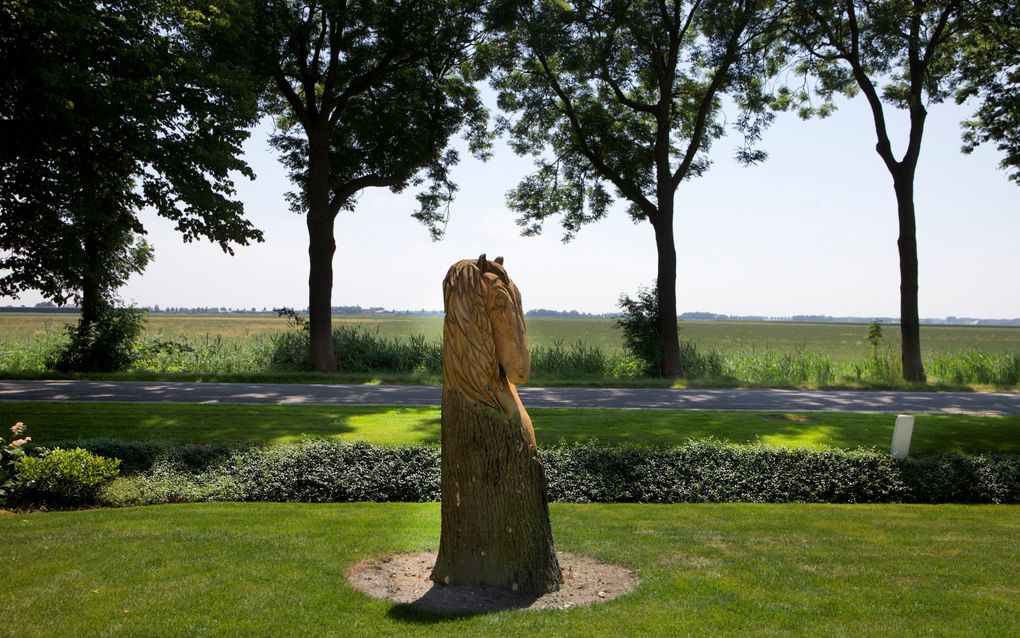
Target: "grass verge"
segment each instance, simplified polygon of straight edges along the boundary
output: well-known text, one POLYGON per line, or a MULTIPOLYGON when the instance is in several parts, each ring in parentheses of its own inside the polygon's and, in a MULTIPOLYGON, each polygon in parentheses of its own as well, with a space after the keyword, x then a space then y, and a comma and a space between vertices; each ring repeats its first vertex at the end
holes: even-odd
POLYGON ((551 505, 556 547, 627 565, 642 579, 637 591, 617 600, 585 608, 524 611, 446 618, 358 594, 346 585, 345 570, 363 557, 436 548, 439 534, 439 504, 200 504, 42 514, 0 516, 0 560, 10 567, 0 582, 0 601, 12 636, 106 635, 453 636, 548 636, 617 635, 623 626, 633 636, 1016 635, 1020 632, 1020 588, 1014 576, 1020 568, 1020 520, 1009 506, 631 505, 551 505))
MULTIPOLYGON (((62 439, 109 438, 130 441, 157 441, 171 444, 241 442, 278 444, 319 437, 339 441, 363 441, 380 445, 438 444, 440 435, 439 408, 246 405, 0 402, 0 426, 6 427, 19 420, 25 423, 35 443, 45 445, 62 439)), ((715 438, 720 441, 813 449, 871 447, 886 448, 891 441, 894 417, 886 414, 785 413, 541 408, 530 409, 539 443, 546 445, 596 440, 605 445, 674 446, 691 439, 715 438)), ((917 415, 911 454, 960 453, 1020 453, 1020 416, 917 415)))

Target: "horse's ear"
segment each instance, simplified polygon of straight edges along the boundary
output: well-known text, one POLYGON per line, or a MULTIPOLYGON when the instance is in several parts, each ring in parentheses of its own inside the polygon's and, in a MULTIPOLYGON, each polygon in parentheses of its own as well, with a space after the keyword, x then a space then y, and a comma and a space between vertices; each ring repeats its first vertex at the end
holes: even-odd
POLYGON ((495 263, 499 265, 503 265, 504 261, 504 259, 502 256, 498 256, 494 261, 495 263))
POLYGON ((486 255, 483 253, 479 258, 477 262, 477 266, 480 271, 484 273, 486 271, 487 263, 486 255))

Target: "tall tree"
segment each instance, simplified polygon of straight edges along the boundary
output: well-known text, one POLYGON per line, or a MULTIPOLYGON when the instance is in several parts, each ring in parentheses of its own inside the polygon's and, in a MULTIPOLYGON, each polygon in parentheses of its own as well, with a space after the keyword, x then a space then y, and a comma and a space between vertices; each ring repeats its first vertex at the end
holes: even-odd
POLYGON ((236 70, 210 53, 212 45, 241 37, 215 8, 196 0, 108 0, 36 0, 0 4, 0 180, 0 294, 15 296, 30 288, 61 304, 73 299, 82 305, 82 330, 99 320, 128 276, 143 269, 152 254, 138 236, 145 232, 138 213, 147 206, 174 222, 186 241, 205 236, 231 252, 231 246, 261 239, 261 233, 243 218, 241 204, 233 200, 232 172, 254 176, 240 157, 241 145, 257 113, 257 102, 236 70))
POLYGON ((1020 185, 1020 3, 1002 0, 978 0, 969 4, 973 12, 972 25, 965 35, 964 44, 963 84, 957 94, 957 101, 962 102, 975 97, 980 101, 975 116, 965 123, 963 151, 969 153, 982 143, 993 142, 1004 156, 999 165, 1009 172, 1010 179, 1020 185))
POLYGON ((389 187, 394 193, 428 181, 429 187, 417 197, 421 208, 412 215, 426 224, 437 239, 455 188, 449 179, 449 168, 458 161, 458 154, 447 146, 451 136, 466 126, 471 150, 482 154, 488 143, 485 131, 486 115, 465 62, 476 37, 478 0, 267 0, 259 11, 260 42, 267 46, 262 55, 274 92, 267 104, 279 127, 272 140, 298 189, 290 198, 293 211, 305 214, 309 240, 309 318, 311 359, 315 371, 336 371, 331 330, 332 261, 336 250, 333 222, 341 210, 354 210, 358 193, 368 187, 389 187))
POLYGON ((518 222, 527 234, 538 233, 547 217, 561 213, 567 241, 585 224, 606 216, 614 196, 627 201, 632 219, 649 223, 654 231, 657 256, 656 291, 659 307, 660 373, 671 378, 683 375, 677 330, 675 212, 679 184, 704 173, 711 163, 707 155, 713 141, 725 134, 724 97, 740 109, 735 124, 746 138, 736 157, 747 164, 762 160, 766 154, 751 147, 770 119, 763 80, 769 72, 768 47, 779 10, 772 1, 756 0, 721 3, 654 0, 509 0, 496 7, 491 18, 505 36, 492 48, 493 84, 499 91, 499 107, 515 117, 500 121, 517 153, 534 155, 537 170, 508 194, 508 205, 520 215, 518 222))
MULTIPOLYGON (((820 2, 797 2, 790 30, 792 41, 803 55, 802 71, 817 78, 816 92, 826 101, 820 109, 802 107, 801 116, 829 113, 832 98, 837 92, 851 96, 863 93, 871 109, 877 141, 876 150, 891 175, 897 203, 900 280, 901 357, 904 380, 918 382, 925 380, 921 354, 918 300, 918 262, 914 192, 914 183, 929 105, 951 97, 960 77, 961 35, 965 28, 966 6, 962 0, 827 0, 820 2), (886 108, 905 110, 910 121, 905 148, 900 158, 895 155, 887 118, 886 108)), ((803 102, 810 99, 805 90, 796 95, 803 102)))

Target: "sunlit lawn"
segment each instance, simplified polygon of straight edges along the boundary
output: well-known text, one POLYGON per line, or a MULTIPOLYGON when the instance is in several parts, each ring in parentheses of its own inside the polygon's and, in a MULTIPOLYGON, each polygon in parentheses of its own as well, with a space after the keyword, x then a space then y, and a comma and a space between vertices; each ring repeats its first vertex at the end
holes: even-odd
POLYGON ((640 574, 639 589, 623 598, 582 609, 503 612, 472 617, 442 618, 362 595, 346 587, 345 570, 363 557, 436 548, 439 531, 439 504, 199 504, 0 516, 0 560, 5 567, 0 589, 4 636, 114 635, 119 636, 421 636, 906 636, 929 635, 1016 636, 1020 628, 1020 517, 1011 506, 639 505, 551 505, 557 547, 625 565, 640 574))
MULTIPOLYGON (((217 405, 0 402, 0 426, 22 420, 37 443, 71 439, 107 437, 124 440, 148 440, 172 443, 212 443, 230 441, 279 444, 316 436, 343 441, 365 441, 386 446, 439 442, 440 414, 437 408, 217 405)), ((535 409, 530 410, 540 444, 596 440, 605 445, 623 444, 668 446, 708 437, 739 443, 761 442, 767 445, 812 448, 889 447, 895 416, 883 414, 800 414, 741 412, 578 409, 535 409)), ((974 452, 1020 453, 1020 416, 1001 417, 918 415, 911 453, 974 452)))

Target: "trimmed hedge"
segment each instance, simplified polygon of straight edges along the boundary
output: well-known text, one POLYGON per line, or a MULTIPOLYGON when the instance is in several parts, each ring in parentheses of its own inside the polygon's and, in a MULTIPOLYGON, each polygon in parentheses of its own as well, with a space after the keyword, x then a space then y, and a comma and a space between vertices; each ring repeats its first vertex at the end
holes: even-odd
MULTIPOLYGON (((817 451, 733 445, 712 441, 699 441, 672 448, 604 447, 592 444, 573 444, 543 450, 551 500, 563 502, 630 502, 653 503, 707 502, 922 503, 1020 503, 1020 457, 947 455, 897 462, 881 451, 862 449, 817 451)), ((199 453, 204 446, 164 449, 144 472, 113 481, 102 496, 108 504, 124 504, 214 500, 317 502, 386 501, 424 502, 440 500, 440 449, 434 446, 388 447, 311 440, 299 444, 228 451, 220 445, 199 453)))

